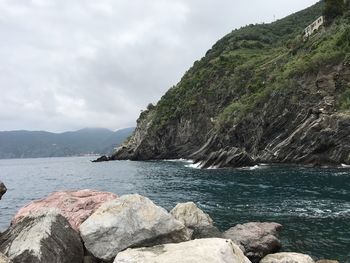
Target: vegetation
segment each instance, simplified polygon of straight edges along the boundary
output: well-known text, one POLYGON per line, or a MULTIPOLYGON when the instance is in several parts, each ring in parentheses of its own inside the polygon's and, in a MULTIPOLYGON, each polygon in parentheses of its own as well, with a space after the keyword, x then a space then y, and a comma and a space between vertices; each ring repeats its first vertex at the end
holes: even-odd
POLYGON ((325 5, 323 13, 327 22, 328 23, 332 22, 336 17, 343 15, 343 14, 345 10, 345 5, 344 0, 325 0, 325 5))
MULTIPOLYGON (((178 84, 169 90, 152 110, 154 118, 152 124, 157 128, 165 127, 171 122, 179 122, 180 118, 198 118, 198 116, 207 116, 215 120, 215 125, 218 129, 233 125, 254 108, 261 107, 268 97, 275 93, 290 89, 295 85, 296 79, 303 75, 316 73, 323 65, 340 63, 350 51, 350 17, 346 11, 344 16, 338 17, 340 13, 335 9, 328 7, 330 0, 319 2, 312 7, 270 24, 250 25, 234 31, 224 37, 213 46, 201 60, 195 62, 193 66, 184 76, 178 84), (326 30, 316 33, 307 41, 303 41, 303 29, 321 15, 324 9, 328 16, 332 16, 334 21, 326 30)), ((349 90, 343 93, 345 97, 339 105, 339 109, 349 108, 349 90)))
POLYGON ((350 110, 350 86, 348 86, 344 93, 341 94, 339 108, 342 110, 350 110))

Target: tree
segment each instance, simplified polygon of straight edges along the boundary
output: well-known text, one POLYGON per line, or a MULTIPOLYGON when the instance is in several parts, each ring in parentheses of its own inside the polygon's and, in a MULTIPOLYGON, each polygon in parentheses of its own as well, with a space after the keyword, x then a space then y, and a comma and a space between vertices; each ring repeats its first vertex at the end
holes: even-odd
POLYGON ((348 10, 350 10, 350 0, 346 0, 345 3, 345 8, 348 10))
POLYGON ((329 24, 337 17, 343 15, 343 13, 345 9, 345 4, 344 0, 326 0, 324 9, 323 14, 325 17, 327 23, 329 24))
POLYGON ((155 108, 155 106, 151 103, 149 103, 147 107, 147 111, 148 109, 149 111, 155 108))

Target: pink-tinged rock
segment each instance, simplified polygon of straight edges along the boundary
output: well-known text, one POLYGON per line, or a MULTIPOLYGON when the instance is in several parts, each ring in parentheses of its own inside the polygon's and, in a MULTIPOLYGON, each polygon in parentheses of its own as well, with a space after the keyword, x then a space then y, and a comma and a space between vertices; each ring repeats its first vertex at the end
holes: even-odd
POLYGON ((117 195, 107 192, 102 192, 86 189, 85 190, 73 191, 63 191, 57 192, 50 194, 47 198, 39 200, 34 201, 19 210, 11 222, 12 225, 18 223, 21 219, 30 215, 38 212, 43 209, 48 208, 53 208, 58 210, 69 222, 74 230, 79 231, 79 226, 93 213, 104 203, 112 200, 117 198, 117 195))

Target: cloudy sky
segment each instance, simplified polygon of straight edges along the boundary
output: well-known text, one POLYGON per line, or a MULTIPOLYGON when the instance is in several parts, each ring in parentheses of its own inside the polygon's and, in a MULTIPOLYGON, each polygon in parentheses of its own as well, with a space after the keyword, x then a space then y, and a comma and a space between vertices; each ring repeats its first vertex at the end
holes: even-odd
POLYGON ((33 130, 65 131, 88 127, 103 127, 113 129, 134 126, 141 109, 145 108, 149 102, 156 102, 168 88, 177 83, 185 71, 198 59, 220 38, 235 28, 251 23, 270 22, 316 3, 316 0, 141 0, 0 0, 0 130, 28 129, 33 130))

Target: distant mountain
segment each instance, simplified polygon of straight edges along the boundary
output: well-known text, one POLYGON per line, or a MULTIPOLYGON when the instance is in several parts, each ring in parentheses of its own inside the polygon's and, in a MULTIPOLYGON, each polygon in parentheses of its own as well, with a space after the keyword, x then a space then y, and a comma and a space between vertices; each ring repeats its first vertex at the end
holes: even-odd
POLYGON ((132 134, 134 128, 128 128, 119 130, 114 132, 108 129, 94 128, 87 128, 76 131, 60 133, 54 133, 42 131, 27 131, 23 130, 15 131, 6 131, 0 132, 0 159, 11 158, 25 158, 48 157, 53 157, 74 156, 90 154, 108 154, 112 152, 114 148, 122 143, 126 138, 132 134))

